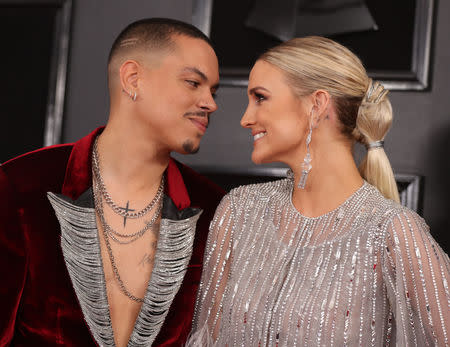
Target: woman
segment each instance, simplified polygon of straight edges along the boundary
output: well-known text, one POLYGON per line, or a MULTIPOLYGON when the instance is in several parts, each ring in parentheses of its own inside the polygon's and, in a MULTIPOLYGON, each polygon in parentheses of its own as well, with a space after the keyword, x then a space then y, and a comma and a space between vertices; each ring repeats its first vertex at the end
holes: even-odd
POLYGON ((316 37, 289 40, 262 55, 251 71, 248 89, 249 104, 240 124, 251 131, 255 141, 252 159, 255 163, 284 162, 291 168, 287 180, 244 186, 231 191, 222 201, 213 220, 204 261, 205 267, 199 292, 192 341, 202 345, 214 343, 218 346, 377 346, 386 345, 447 346, 450 338, 449 315, 449 258, 431 237, 426 224, 418 215, 398 204, 399 198, 392 170, 383 148, 383 140, 392 122, 392 109, 385 90, 380 84, 369 79, 359 59, 346 48, 328 39, 316 37), (367 154, 358 171, 352 155, 352 147, 357 140, 367 146, 367 154))

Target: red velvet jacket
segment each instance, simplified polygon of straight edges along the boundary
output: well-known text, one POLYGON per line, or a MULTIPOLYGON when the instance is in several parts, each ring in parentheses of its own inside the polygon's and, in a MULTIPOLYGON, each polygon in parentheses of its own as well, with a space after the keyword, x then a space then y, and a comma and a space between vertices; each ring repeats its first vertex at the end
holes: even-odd
MULTIPOLYGON (((75 200, 91 186, 91 150, 94 138, 102 129, 98 129, 74 144, 58 145, 35 151, 9 161, 0 166, 0 346, 10 345, 15 346, 96 346, 95 342, 85 321, 65 265, 60 244, 61 229, 46 195, 48 191, 63 194, 75 200)), ((217 185, 172 159, 166 171, 166 193, 180 210, 189 206, 199 207, 204 210, 197 224, 193 253, 183 282, 171 306, 165 321, 153 345, 158 346, 181 346, 190 332, 196 294, 201 275, 203 254, 210 220, 224 192, 217 185)))

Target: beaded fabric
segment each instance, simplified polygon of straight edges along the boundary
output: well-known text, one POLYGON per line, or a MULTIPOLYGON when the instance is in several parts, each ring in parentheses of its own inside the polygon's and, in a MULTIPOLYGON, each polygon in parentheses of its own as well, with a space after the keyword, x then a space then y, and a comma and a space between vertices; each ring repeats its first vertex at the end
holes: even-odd
POLYGON ((319 217, 311 218, 304 216, 294 208, 291 199, 294 183, 292 177, 284 180, 240 187, 231 191, 222 201, 212 222, 204 260, 204 270, 198 294, 193 329, 188 345, 251 346, 448 346, 450 329, 449 294, 448 286, 450 263, 448 257, 433 239, 423 219, 413 212, 382 196, 377 189, 366 182, 339 207, 319 217))
MULTIPOLYGON (((115 346, 106 289, 95 210, 93 207, 79 206, 79 201, 72 201, 67 197, 48 192, 47 196, 54 210, 61 227, 61 246, 64 258, 71 280, 73 287, 81 307, 84 318, 95 340, 99 346, 115 346)), ((181 286, 191 258, 195 236, 196 224, 202 212, 199 208, 188 208, 190 213, 177 220, 170 219, 163 215, 161 221, 160 230, 152 273, 143 302, 127 347, 151 346, 162 326, 176 294, 181 286)), ((91 191, 88 200, 93 200, 91 191)), ((166 197, 164 204, 171 198, 166 197)))

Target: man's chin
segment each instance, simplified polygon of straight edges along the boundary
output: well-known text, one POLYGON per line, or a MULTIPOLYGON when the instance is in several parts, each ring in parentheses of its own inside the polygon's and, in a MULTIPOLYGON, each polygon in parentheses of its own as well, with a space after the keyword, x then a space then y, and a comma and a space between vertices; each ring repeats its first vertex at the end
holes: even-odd
POLYGON ((190 140, 186 140, 182 145, 183 152, 181 153, 184 154, 194 154, 198 152, 200 148, 199 144, 194 144, 194 142, 190 140))

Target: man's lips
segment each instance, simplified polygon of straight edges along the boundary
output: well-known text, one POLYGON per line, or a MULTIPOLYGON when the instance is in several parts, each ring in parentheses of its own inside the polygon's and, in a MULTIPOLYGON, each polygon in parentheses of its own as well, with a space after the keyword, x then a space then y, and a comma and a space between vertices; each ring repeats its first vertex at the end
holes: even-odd
POLYGON ((199 118, 193 118, 189 117, 189 119, 202 133, 206 132, 207 126, 208 128, 208 123, 207 119, 199 118))
POLYGON ((203 133, 205 132, 208 126, 209 120, 209 116, 207 112, 204 112, 200 111, 198 112, 189 112, 184 115, 187 118, 203 133))

